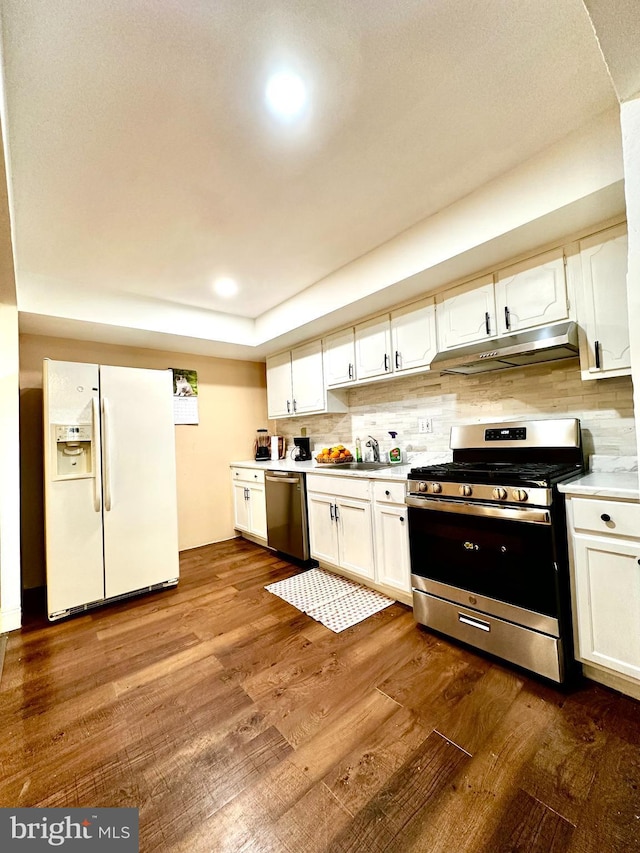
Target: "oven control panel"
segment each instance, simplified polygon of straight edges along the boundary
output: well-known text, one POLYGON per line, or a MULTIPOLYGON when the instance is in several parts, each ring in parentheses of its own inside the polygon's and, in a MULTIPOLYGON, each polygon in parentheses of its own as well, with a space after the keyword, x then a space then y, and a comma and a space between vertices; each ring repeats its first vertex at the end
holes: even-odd
POLYGON ((407 494, 427 497, 432 495, 443 499, 452 498, 456 499, 463 498, 487 502, 500 503, 522 503, 539 506, 550 506, 552 502, 552 492, 551 488, 539 487, 499 487, 484 483, 475 484, 469 483, 420 481, 408 480, 407 494))
POLYGON ((527 437, 527 427, 512 427, 508 428, 504 428, 494 428, 486 429, 484 435, 485 441, 525 441, 527 437))

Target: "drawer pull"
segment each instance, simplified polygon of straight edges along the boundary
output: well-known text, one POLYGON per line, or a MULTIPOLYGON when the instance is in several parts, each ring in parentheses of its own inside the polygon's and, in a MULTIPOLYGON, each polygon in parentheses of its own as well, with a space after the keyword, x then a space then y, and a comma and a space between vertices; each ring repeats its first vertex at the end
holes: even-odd
MULTIPOLYGON (((399 518, 400 522, 404 522, 405 519, 404 516, 400 516, 399 518)), ((640 559, 638 562, 640 563, 640 559)))
POLYGON ((491 628, 490 623, 458 612, 458 621, 464 624, 481 630, 486 632, 490 632, 491 628))
POLYGON ((610 514, 604 513, 600 516, 602 521, 606 522, 610 522, 611 520, 610 514))
POLYGON ((390 492, 389 490, 385 490, 385 494, 386 496, 390 496, 390 492))

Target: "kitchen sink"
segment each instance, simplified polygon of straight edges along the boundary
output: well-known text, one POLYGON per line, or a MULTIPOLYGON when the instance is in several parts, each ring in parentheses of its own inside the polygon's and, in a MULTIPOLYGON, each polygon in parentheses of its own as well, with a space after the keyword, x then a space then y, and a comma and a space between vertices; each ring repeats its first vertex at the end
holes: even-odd
POLYGON ((369 471, 378 470, 393 467, 390 463, 384 462, 352 462, 348 463, 342 463, 336 466, 337 469, 342 470, 369 471))

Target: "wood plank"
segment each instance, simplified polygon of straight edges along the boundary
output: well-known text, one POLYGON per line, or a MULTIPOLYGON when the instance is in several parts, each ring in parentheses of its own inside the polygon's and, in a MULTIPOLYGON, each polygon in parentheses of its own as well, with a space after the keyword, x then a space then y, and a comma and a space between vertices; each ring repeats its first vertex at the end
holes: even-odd
POLYGON ((476 853, 496 834, 502 815, 503 809, 509 801, 525 766, 529 763, 536 750, 542 734, 552 721, 558 710, 525 688, 517 693, 507 712, 501 716, 494 729, 485 737, 479 750, 467 761, 440 800, 437 809, 432 809, 427 820, 423 821, 411 839, 407 838, 406 851, 450 851, 452 843, 457 853, 476 853))
POLYGON ((543 803, 519 789, 503 811, 502 817, 493 835, 482 848, 477 848, 478 853, 509 853, 519 850, 529 853, 562 853, 568 849, 574 828, 571 824, 543 803))
POLYGON ((356 815, 332 841, 330 847, 331 853, 348 852, 398 850, 402 849, 406 839, 415 834, 415 825, 429 819, 429 813, 436 808, 439 796, 450 784, 451 780, 469 760, 469 756, 436 733, 432 732, 388 782, 356 815))
POLYGON ((266 584, 299 571, 253 543, 235 539, 182 554, 179 588, 132 599, 49 625, 40 610, 26 616, 23 630, 9 634, 0 696, 0 803, 19 806, 128 805, 140 808, 142 853, 267 851, 273 853, 387 848, 404 853, 488 853, 494 850, 548 850, 575 853, 639 850, 640 704, 592 683, 563 692, 416 626, 409 608, 397 604, 338 635, 264 590, 266 584))

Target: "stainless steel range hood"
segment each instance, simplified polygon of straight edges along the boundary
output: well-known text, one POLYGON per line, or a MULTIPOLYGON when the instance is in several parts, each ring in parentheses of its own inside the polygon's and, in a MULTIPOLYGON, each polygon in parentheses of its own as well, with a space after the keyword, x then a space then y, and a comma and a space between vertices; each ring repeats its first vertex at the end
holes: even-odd
POLYGON ((438 354, 431 363, 431 369, 446 373, 473 374, 500 370, 538 363, 574 358, 578 357, 578 331, 575 323, 568 321, 470 345, 438 354))

